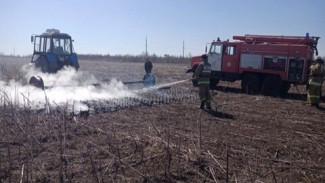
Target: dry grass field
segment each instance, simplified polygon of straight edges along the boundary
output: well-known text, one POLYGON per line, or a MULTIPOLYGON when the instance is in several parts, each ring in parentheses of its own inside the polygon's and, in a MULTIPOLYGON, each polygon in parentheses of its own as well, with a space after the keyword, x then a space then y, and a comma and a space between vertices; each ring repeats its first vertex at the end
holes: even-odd
MULTIPOLYGON (((213 111, 204 111, 197 108, 199 104, 198 99, 187 98, 157 105, 125 108, 112 112, 84 115, 79 114, 73 115, 61 108, 53 115, 9 105, 0 105, 0 182, 94 182, 98 183, 109 182, 242 182, 256 183, 305 182, 325 182, 325 103, 321 104, 321 109, 307 106, 304 87, 300 86, 296 88, 292 86, 287 97, 277 98, 259 95, 248 95, 240 92, 240 83, 221 82, 216 90, 212 90, 213 104, 213 111)), ((122 80, 142 79, 144 72, 143 63, 96 61, 80 60, 81 71, 94 76, 100 80, 108 79, 113 77, 122 80)), ((189 64, 185 63, 154 63, 153 71, 158 83, 168 83, 192 77, 184 72, 189 64)), ((29 61, 24 58, 1 58, 0 62, 2 66, 1 81, 16 77, 21 64, 29 61)), ((198 89, 193 87, 189 81, 178 85, 196 94, 198 89)))

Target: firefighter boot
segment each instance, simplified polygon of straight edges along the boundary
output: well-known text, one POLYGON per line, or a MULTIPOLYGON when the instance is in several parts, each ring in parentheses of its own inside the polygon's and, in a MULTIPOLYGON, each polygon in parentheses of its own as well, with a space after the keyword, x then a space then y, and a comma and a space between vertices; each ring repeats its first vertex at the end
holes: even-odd
POLYGON ((208 110, 211 110, 211 102, 209 101, 207 101, 206 104, 208 110))
POLYGON ((204 109, 205 101, 202 101, 200 105, 199 109, 204 109))

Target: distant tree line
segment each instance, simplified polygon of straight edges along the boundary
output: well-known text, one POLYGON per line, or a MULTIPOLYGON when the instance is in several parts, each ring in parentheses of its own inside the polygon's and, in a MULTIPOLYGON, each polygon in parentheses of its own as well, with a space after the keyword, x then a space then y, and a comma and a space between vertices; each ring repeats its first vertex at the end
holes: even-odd
POLYGON ((144 62, 146 59, 147 58, 153 62, 161 62, 172 63, 179 62, 177 63, 185 62, 189 62, 190 56, 185 57, 179 56, 169 56, 171 55, 158 56, 155 54, 150 55, 146 56, 145 54, 137 55, 128 55, 130 54, 124 55, 113 55, 105 54, 107 55, 97 54, 78 54, 78 58, 81 60, 94 60, 99 61, 97 60, 108 61, 135 62, 144 62))
MULTIPOLYGON (((164 56, 159 56, 155 54, 153 54, 146 56, 145 54, 137 55, 132 55, 128 54, 124 55, 117 54, 119 55, 114 55, 104 54, 106 55, 100 54, 77 54, 80 61, 81 60, 85 60, 108 61, 129 62, 144 62, 147 58, 153 62, 157 62, 176 63, 180 63, 184 62, 188 63, 191 57, 191 55, 185 56, 187 57, 179 56, 173 56, 165 54, 164 56)), ((0 52, 0 57, 3 57, 30 58, 33 56, 31 55, 32 54, 23 56, 17 55, 11 55, 13 54, 7 55, 0 52)))
MULTIPOLYGON (((143 53, 144 54, 136 55, 132 55, 128 54, 124 55, 118 54, 119 55, 99 54, 78 54, 78 56, 79 60, 83 60, 106 61, 128 62, 144 62, 147 58, 153 62, 172 63, 189 63, 191 56, 190 54, 184 57, 182 56, 174 56, 166 54, 163 56, 159 56, 155 54, 152 54, 147 56, 143 53)), ((13 54, 7 55, 0 52, 0 57, 17 57, 26 58, 30 58, 33 56, 31 55, 32 54, 23 56, 17 55, 11 55, 13 54)), ((325 61, 325 57, 321 57, 324 59, 325 61)))

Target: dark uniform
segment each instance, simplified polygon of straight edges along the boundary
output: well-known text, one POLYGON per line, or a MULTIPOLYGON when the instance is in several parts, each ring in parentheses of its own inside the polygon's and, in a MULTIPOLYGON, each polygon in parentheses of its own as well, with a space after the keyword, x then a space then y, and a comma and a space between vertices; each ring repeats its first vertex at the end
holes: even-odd
POLYGON ((155 78, 153 74, 152 75, 152 70, 153 66, 151 61, 147 58, 146 57, 146 61, 144 65, 145 71, 146 73, 143 78, 143 82, 145 86, 151 86, 155 85, 155 78))
POLYGON ((208 62, 207 55, 203 54, 205 55, 202 55, 202 59, 204 62, 200 64, 199 65, 196 70, 194 74, 194 78, 198 80, 199 92, 200 100, 201 102, 200 109, 204 109, 204 106, 206 103, 207 109, 211 109, 211 95, 209 89, 210 84, 211 66, 208 62))
POLYGON ((314 64, 310 66, 310 78, 307 85, 307 103, 311 105, 312 106, 319 106, 320 102, 320 98, 322 94, 321 91, 322 86, 323 78, 325 75, 324 65, 324 61, 320 58, 317 58, 314 64))
POLYGON ((147 73, 151 73, 153 66, 151 61, 147 58, 145 64, 144 65, 146 74, 147 73))

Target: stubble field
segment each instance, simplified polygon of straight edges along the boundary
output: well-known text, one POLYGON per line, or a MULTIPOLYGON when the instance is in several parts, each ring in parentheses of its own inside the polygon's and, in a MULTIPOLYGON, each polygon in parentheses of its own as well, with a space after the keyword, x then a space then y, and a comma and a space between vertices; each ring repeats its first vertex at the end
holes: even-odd
MULTIPOLYGON (((39 113, 29 109, 24 109, 8 105, 0 105, 0 182, 257 182, 325 182, 325 105, 321 104, 321 109, 306 106, 304 86, 292 87, 285 98, 277 98, 259 95, 248 95, 240 92, 240 83, 221 82, 216 90, 211 91, 213 99, 213 111, 205 111, 197 109, 199 102, 197 97, 178 98, 170 101, 148 106, 127 107, 111 112, 92 113, 88 115, 72 115, 61 108, 54 114, 39 113)), ((80 60, 81 71, 94 76, 100 80, 115 78, 124 81, 142 79, 144 72, 143 63, 80 60)), ((188 63, 154 63, 153 71, 159 84, 172 82, 190 78, 191 74, 185 74, 184 69, 188 68, 188 63)), ((6 75, 2 74, 2 79, 14 77, 21 64, 28 62, 28 59, 8 58, 1 58, 2 68, 6 68, 6 75)), ((196 94, 198 89, 193 87, 190 82, 185 82, 160 91, 172 90, 180 93, 174 95, 181 95, 184 90, 196 94), (182 90, 173 90, 176 86, 182 90)))

